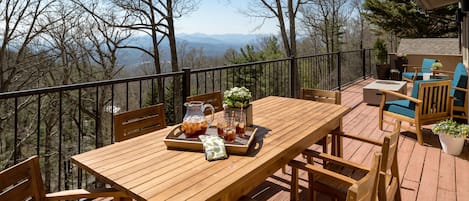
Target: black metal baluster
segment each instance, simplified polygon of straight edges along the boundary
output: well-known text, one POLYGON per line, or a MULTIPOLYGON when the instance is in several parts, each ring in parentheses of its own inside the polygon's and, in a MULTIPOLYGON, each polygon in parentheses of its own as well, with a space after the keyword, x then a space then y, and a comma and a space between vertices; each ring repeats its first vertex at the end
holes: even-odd
POLYGON ((129 82, 126 82, 126 111, 130 110, 129 109, 129 82))
POLYGON ((39 156, 40 156, 40 133, 41 111, 41 94, 38 95, 37 104, 37 122, 37 134, 36 155, 39 156))
POLYGON ((14 103, 15 101, 14 106, 15 104, 14 109, 14 149, 13 158, 14 164, 16 164, 18 160, 17 141, 18 143, 18 98, 16 97, 15 96, 14 103))
POLYGON ((151 104, 154 105, 155 104, 154 101, 154 79, 151 79, 151 104))
POLYGON ((139 108, 142 108, 142 80, 139 80, 139 108))
MULTIPOLYGON (((81 110, 82 104, 82 91, 81 87, 78 91, 78 141, 77 139, 78 143, 77 149, 78 153, 81 153, 81 141, 83 133, 82 132, 82 126, 81 128, 82 122, 81 110)), ((82 188, 82 169, 80 168, 78 168, 78 177, 77 182, 78 188, 82 188)))
POLYGON ((114 111, 114 84, 112 84, 111 87, 111 115, 110 120, 111 118, 111 132, 110 136, 111 140, 111 144, 114 143, 114 134, 113 132, 114 128, 113 124, 114 125, 113 121, 114 111))
POLYGON ((59 148, 58 152, 59 156, 58 179, 58 189, 60 192, 61 188, 61 176, 62 154, 62 137, 63 133, 62 116, 62 105, 63 99, 62 101, 63 91, 60 91, 59 94, 59 148))

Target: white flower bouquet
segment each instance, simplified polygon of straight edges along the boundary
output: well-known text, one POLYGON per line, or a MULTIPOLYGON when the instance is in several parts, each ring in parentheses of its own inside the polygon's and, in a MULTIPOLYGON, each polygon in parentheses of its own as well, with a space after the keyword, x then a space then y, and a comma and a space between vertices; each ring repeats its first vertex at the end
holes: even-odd
POLYGON ((224 92, 224 102, 228 107, 237 108, 247 107, 249 104, 252 97, 251 93, 247 88, 243 87, 235 87, 224 92))

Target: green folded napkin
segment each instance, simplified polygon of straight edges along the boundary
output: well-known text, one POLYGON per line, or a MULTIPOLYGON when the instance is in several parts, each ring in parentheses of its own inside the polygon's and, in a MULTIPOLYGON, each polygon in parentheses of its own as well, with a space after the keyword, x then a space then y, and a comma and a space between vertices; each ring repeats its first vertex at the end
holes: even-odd
POLYGON ((202 141, 206 158, 206 160, 211 161, 215 160, 226 159, 227 155, 223 139, 217 136, 201 135, 200 134, 199 139, 202 141))

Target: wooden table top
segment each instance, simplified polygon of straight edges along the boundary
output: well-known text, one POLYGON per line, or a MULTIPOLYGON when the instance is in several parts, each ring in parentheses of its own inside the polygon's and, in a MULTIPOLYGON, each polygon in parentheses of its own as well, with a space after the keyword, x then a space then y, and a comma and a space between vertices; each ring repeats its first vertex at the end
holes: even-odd
POLYGON ((84 153, 72 157, 72 162, 107 183, 118 189, 126 192, 137 200, 235 200, 250 191, 304 150, 322 138, 330 131, 339 127, 341 119, 350 109, 344 106, 297 99, 270 96, 253 102, 253 121, 255 125, 262 127, 256 136, 255 146, 249 156, 242 156, 230 155, 228 159, 210 162, 206 161, 203 153, 171 150, 167 150, 163 140, 173 126, 129 140, 117 143, 84 153))

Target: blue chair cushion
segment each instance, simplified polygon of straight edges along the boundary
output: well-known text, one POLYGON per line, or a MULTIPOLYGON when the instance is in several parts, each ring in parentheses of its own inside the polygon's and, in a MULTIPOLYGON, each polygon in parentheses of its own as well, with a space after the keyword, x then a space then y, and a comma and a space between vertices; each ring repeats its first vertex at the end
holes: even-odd
POLYGON ((402 115, 406 116, 410 118, 415 118, 415 104, 412 102, 408 100, 397 100, 393 101, 387 101, 384 106, 384 110, 387 111, 402 115))
POLYGON ((459 106, 463 107, 464 105, 464 100, 458 98, 454 98, 454 102, 453 105, 455 106, 459 106))
POLYGON ((453 87, 466 88, 467 83, 468 79, 468 74, 464 66, 464 64, 460 63, 458 63, 455 69, 452 82, 451 85, 452 86, 451 93, 451 97, 452 95, 455 99, 455 102, 454 105, 457 105, 456 102, 458 99, 463 103, 464 103, 465 97, 466 95, 464 91, 456 90, 453 87))
POLYGON ((422 62, 422 66, 420 67, 422 67, 421 72, 426 73, 432 73, 431 68, 434 62, 435 64, 436 60, 437 59, 432 59, 424 58, 422 62))
MULTIPOLYGON (((422 80, 423 78, 423 73, 432 73, 431 68, 431 67, 436 61, 436 59, 432 59, 424 58, 422 62, 422 64, 420 72, 418 72, 416 80, 422 80)), ((412 69, 406 69, 410 72, 404 72, 402 73, 402 77, 409 79, 413 79, 415 72, 412 72, 412 69)))

